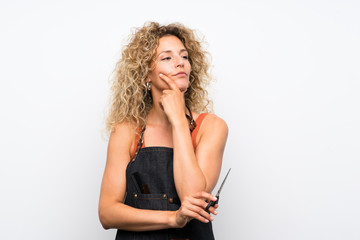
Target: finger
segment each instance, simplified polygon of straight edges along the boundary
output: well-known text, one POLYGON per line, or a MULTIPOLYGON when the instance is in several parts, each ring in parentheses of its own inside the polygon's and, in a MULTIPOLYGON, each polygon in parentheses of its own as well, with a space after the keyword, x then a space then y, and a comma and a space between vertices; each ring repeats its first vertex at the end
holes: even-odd
MULTIPOLYGON (((208 203, 200 199, 192 198, 190 198, 187 200, 191 205, 196 207, 194 210, 194 208, 192 209, 208 219, 212 220, 214 219, 210 219, 211 217, 210 213, 216 215, 217 213, 216 209, 213 207, 211 207, 207 210, 210 212, 208 212, 205 210, 208 204, 208 203)), ((189 207, 191 208, 190 204, 189 207)))
POLYGON ((163 95, 170 95, 174 93, 174 90, 164 90, 162 91, 163 95))
POLYGON ((218 213, 215 207, 211 207, 207 210, 209 210, 209 212, 215 215, 219 214, 218 213))
POLYGON ((162 94, 159 99, 159 102, 162 107, 163 107, 163 104, 165 100, 167 97, 171 97, 173 90, 163 90, 162 94))
POLYGON ((182 210, 184 215, 190 217, 192 219, 196 219, 204 223, 208 223, 209 221, 209 220, 199 214, 186 208, 182 210))
POLYGON ((189 197, 187 200, 190 204, 198 206, 204 209, 207 207, 208 203, 202 199, 198 198, 193 198, 189 197))
POLYGON ((198 192, 193 195, 193 197, 198 198, 206 199, 208 201, 215 201, 218 199, 215 196, 209 193, 202 191, 203 192, 198 192))
POLYGON ((196 205, 190 204, 185 204, 185 208, 186 208, 191 211, 193 215, 191 216, 198 219, 202 219, 203 218, 209 220, 207 221, 212 221, 215 219, 201 207, 196 205))
POLYGON ((160 73, 159 75, 161 79, 167 83, 170 89, 180 91, 177 86, 175 82, 170 78, 164 74, 160 73))

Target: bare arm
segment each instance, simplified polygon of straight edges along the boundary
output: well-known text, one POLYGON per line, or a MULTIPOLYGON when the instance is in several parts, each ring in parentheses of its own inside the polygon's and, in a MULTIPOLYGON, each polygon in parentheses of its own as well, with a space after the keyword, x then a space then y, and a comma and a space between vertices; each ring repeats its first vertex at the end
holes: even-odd
MULTIPOLYGON (((182 227, 186 224, 186 219, 188 215, 194 215, 191 210, 185 209, 180 213, 169 211, 162 211, 144 210, 135 208, 128 206, 123 203, 126 190, 126 169, 127 165, 130 160, 131 150, 134 145, 134 140, 135 132, 130 124, 123 123, 118 125, 116 129, 111 135, 109 140, 107 161, 103 178, 100 195, 99 206, 99 217, 102 224, 105 229, 114 228, 133 231, 143 231, 182 227)), ((205 202, 200 201, 189 203, 190 207, 201 205, 205 202)), ((212 199, 212 195, 204 193, 198 198, 212 199)), ((206 222, 205 218, 199 218, 199 220, 206 222)))
POLYGON ((105 229, 113 228, 117 228, 126 230, 141 231, 162 229, 172 227, 173 223, 171 223, 171 212, 163 211, 154 211, 137 209, 123 204, 126 190, 126 169, 127 165, 130 160, 131 150, 134 143, 133 139, 135 133, 131 125, 123 123, 119 125, 111 135, 109 140, 107 161, 102 183, 99 204, 99 215, 101 223, 105 229))
POLYGON ((222 159, 228 132, 227 124, 221 119, 215 115, 209 114, 204 120, 197 137, 197 145, 196 152, 194 152, 191 138, 189 131, 187 122, 173 128, 174 154, 174 176, 178 194, 185 196, 198 191, 211 192, 216 185, 221 169, 222 159))
POLYGON ((211 192, 216 184, 220 173, 223 154, 228 132, 227 124, 221 119, 215 115, 211 114, 206 117, 198 133, 197 140, 197 145, 196 152, 194 152, 187 119, 185 118, 184 109, 184 102, 183 93, 180 92, 173 80, 166 76, 162 75, 160 77, 169 84, 170 90, 164 90, 163 95, 161 99, 161 103, 167 115, 172 126, 174 153, 174 176, 177 192, 181 200, 184 200, 186 196, 190 196, 195 193, 201 191, 211 192))
POLYGON ((189 192, 193 192, 195 186, 201 191, 211 192, 216 184, 220 173, 223 154, 228 132, 227 124, 220 118, 210 113, 203 121, 197 136, 197 145, 195 154, 194 152, 191 139, 192 138, 187 136, 186 132, 177 131, 178 128, 174 128, 173 132, 176 132, 173 136, 174 140, 174 148, 178 148, 175 154, 177 171, 179 169, 179 176, 183 177, 182 183, 188 186, 189 192), (191 162, 196 171, 189 173, 188 166, 186 166, 186 161, 191 162), (193 186, 197 176, 203 182, 201 184, 193 186), (188 155, 184 154, 185 151, 188 155))

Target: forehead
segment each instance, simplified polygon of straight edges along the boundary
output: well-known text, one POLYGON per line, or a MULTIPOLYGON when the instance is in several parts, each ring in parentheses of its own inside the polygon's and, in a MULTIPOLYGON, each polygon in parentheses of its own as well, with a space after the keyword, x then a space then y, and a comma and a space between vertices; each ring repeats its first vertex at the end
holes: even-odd
POLYGON ((180 39, 175 36, 171 35, 167 36, 165 36, 160 38, 159 40, 159 44, 157 50, 157 52, 158 54, 162 52, 163 51, 178 51, 185 48, 183 44, 180 39))

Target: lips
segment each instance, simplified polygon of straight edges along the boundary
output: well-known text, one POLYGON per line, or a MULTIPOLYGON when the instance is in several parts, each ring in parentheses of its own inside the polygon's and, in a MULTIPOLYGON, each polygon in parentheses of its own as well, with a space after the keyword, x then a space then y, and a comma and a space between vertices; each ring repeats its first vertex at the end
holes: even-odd
POLYGON ((186 76, 188 75, 184 72, 179 72, 174 75, 175 76, 186 76))

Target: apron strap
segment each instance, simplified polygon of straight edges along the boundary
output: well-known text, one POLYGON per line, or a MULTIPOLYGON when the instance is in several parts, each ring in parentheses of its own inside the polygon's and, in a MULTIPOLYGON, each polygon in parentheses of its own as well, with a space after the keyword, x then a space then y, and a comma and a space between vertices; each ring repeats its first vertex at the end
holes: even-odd
POLYGON ((197 124, 196 123, 193 118, 192 112, 191 111, 189 107, 187 105, 186 107, 188 110, 190 114, 190 116, 186 114, 185 114, 187 119, 189 120, 189 128, 191 133, 192 133, 194 129, 195 129, 197 124))
MULTIPOLYGON (((206 115, 208 113, 203 113, 199 115, 198 119, 195 121, 194 121, 192 113, 189 107, 186 106, 189 111, 190 115, 187 115, 186 113, 186 117, 189 121, 189 129, 192 137, 192 141, 194 149, 195 151, 196 147, 196 136, 199 128, 203 119, 206 115)), ((143 146, 144 140, 144 135, 145 129, 146 127, 144 126, 140 133, 141 134, 136 137, 135 142, 137 142, 137 144, 134 149, 134 151, 132 155, 131 162, 135 161, 135 159, 139 151, 143 146)))
POLYGON ((139 151, 143 145, 144 141, 144 139, 145 125, 141 131, 140 136, 137 136, 136 140, 134 141, 137 141, 137 145, 135 149, 134 148, 134 153, 130 161, 133 162, 135 159, 139 151))

